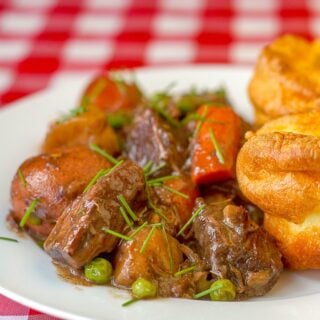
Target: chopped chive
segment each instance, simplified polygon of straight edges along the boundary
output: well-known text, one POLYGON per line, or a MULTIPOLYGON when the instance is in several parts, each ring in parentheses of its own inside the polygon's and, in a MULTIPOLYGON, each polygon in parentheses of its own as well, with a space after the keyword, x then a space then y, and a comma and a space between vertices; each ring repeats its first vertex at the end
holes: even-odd
POLYGON ((163 219, 168 222, 168 219, 158 207, 156 207, 151 200, 150 198, 148 201, 148 205, 152 208, 151 209, 155 210, 153 211, 163 219))
POLYGON ((143 229, 147 226, 148 222, 144 222, 143 224, 136 229, 131 233, 130 237, 132 240, 135 236, 137 234, 143 229))
POLYGON ((204 119, 203 120, 199 120, 197 124, 196 128, 194 132, 194 137, 195 139, 198 135, 202 125, 205 120, 206 117, 208 113, 208 107, 207 105, 204 107, 204 111, 202 115, 200 116, 204 119))
POLYGON ((31 215, 40 201, 40 199, 34 199, 27 208, 19 224, 20 229, 21 228, 24 228, 25 225, 31 215))
POLYGON ((168 190, 169 191, 178 195, 186 199, 189 199, 189 196, 183 193, 176 190, 175 189, 163 184, 160 186, 163 187, 163 188, 168 190))
POLYGON ((130 116, 122 112, 115 112, 113 113, 108 115, 107 117, 107 121, 110 126, 115 129, 119 129, 123 127, 125 124, 129 123, 131 119, 130 116))
POLYGON ((153 227, 152 226, 158 227, 162 226, 162 222, 158 222, 160 223, 154 223, 147 225, 149 226, 153 227))
POLYGON ((145 175, 148 176, 149 176, 161 169, 167 165, 164 163, 160 165, 149 171, 150 172, 145 175))
POLYGON ((89 103, 85 103, 86 101, 85 99, 85 102, 81 105, 78 107, 72 109, 66 114, 61 116, 60 119, 56 120, 56 124, 60 124, 64 122, 82 114, 85 112, 86 112, 86 105, 89 103))
POLYGON ((26 188, 27 184, 26 180, 20 168, 18 171, 19 178, 24 188, 26 188))
POLYGON ((150 160, 143 168, 144 174, 147 175, 148 175, 153 165, 153 162, 150 160))
POLYGON ((131 217, 133 221, 137 221, 138 219, 138 218, 131 208, 130 206, 122 194, 118 196, 118 198, 121 203, 126 210, 127 212, 131 217))
POLYGON ((100 178, 110 171, 110 169, 102 169, 97 172, 97 173, 91 180, 88 184, 83 191, 83 193, 86 193, 98 180, 100 178))
POLYGON ((109 175, 116 169, 121 165, 123 164, 124 160, 120 160, 120 161, 117 162, 119 163, 115 164, 111 169, 110 168, 106 174, 107 175, 109 175))
POLYGON ((166 243, 167 251, 169 259, 169 265, 171 274, 173 271, 173 259, 170 245, 169 244, 168 235, 167 237, 167 232, 166 232, 164 224, 162 222, 161 226, 161 230, 166 243))
POLYGON ((18 240, 12 238, 0 236, 0 240, 3 240, 13 242, 18 242, 18 240))
POLYGON ((178 277, 193 271, 196 269, 196 266, 192 266, 187 268, 186 268, 179 271, 174 274, 175 277, 178 277))
POLYGON ((127 301, 122 304, 122 307, 125 307, 130 305, 135 302, 139 301, 141 299, 137 299, 133 298, 134 299, 131 299, 127 301))
POLYGON ((222 288, 222 284, 220 287, 216 286, 212 288, 207 289, 198 293, 194 295, 193 296, 194 299, 198 299, 207 295, 214 291, 215 291, 220 288, 222 288))
POLYGON ((133 222, 131 221, 127 215, 127 214, 124 208, 122 207, 119 208, 121 214, 125 221, 127 225, 131 228, 133 226, 133 222))
POLYGON ((163 219, 168 222, 168 219, 156 205, 152 202, 150 194, 150 190, 147 184, 146 193, 147 193, 148 205, 151 209, 153 209, 155 213, 163 219))
POLYGON ((90 143, 89 148, 90 146, 90 149, 96 152, 105 158, 110 162, 115 165, 118 164, 119 161, 112 156, 104 150, 100 148, 100 147, 93 143, 90 143))
POLYGON ((177 234, 177 236, 181 235, 188 227, 193 221, 200 213, 203 209, 204 209, 205 205, 201 205, 203 206, 200 206, 190 218, 185 224, 179 231, 177 234))
POLYGON ((172 117, 162 108, 156 105, 155 105, 151 107, 156 111, 171 125, 176 128, 180 126, 179 122, 172 117))
POLYGON ((144 241, 141 248, 140 249, 140 253, 143 253, 145 250, 154 232, 157 227, 156 226, 152 226, 152 227, 144 241))
POLYGON ((100 93, 104 87, 106 83, 106 79, 101 79, 93 89, 92 94, 92 98, 85 96, 82 98, 82 102, 81 105, 75 108, 70 110, 68 114, 63 115, 63 116, 55 122, 58 124, 60 124, 74 117, 78 116, 87 111, 87 107, 91 101, 97 97, 100 93))
POLYGON ((127 236, 122 234, 110 229, 108 229, 104 227, 103 226, 102 231, 104 231, 106 233, 110 234, 117 237, 127 241, 130 241, 131 239, 131 238, 127 236))
POLYGON ((215 152, 216 156, 221 164, 224 164, 225 162, 223 154, 220 146, 218 142, 212 129, 213 128, 210 128, 209 133, 210 133, 210 137, 215 149, 215 152))
POLYGON ((148 185, 153 185, 155 183, 161 183, 168 180, 175 179, 178 177, 176 176, 170 175, 172 176, 166 176, 154 179, 152 179, 148 181, 147 182, 148 185))

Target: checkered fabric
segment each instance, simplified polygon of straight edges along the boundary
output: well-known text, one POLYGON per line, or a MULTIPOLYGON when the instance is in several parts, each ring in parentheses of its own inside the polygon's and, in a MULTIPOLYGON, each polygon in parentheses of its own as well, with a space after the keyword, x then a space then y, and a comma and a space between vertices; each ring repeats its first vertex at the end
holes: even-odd
MULTIPOLYGON (((320 0, 314 0, 86 0, 0 0, 0 107, 30 93, 40 90, 67 77, 89 72, 93 73, 110 68, 128 68, 146 65, 201 63, 253 63, 263 45, 282 33, 295 33, 310 38, 320 35, 320 0)), ((0 319, 53 319, 15 303, 0 295, 0 319)))

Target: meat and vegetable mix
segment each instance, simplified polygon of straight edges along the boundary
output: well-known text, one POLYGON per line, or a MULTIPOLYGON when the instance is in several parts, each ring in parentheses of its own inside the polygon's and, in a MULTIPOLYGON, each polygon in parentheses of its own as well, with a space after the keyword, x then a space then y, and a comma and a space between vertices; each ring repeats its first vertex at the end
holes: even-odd
POLYGON ((249 126, 233 110, 223 89, 198 91, 195 87, 181 94, 171 94, 169 89, 146 98, 136 83, 124 80, 110 72, 93 80, 85 91, 77 107, 51 124, 42 146, 42 153, 23 162, 18 169, 11 186, 11 198, 12 208, 8 218, 40 243, 56 264, 71 270, 91 284, 104 285, 108 284, 132 291, 132 299, 125 306, 137 300, 159 297, 207 298, 213 300, 238 300, 263 295, 274 286, 282 270, 281 255, 272 236, 267 233, 261 225, 263 217, 260 211, 240 193, 235 176, 236 157, 243 140, 243 131, 249 126))

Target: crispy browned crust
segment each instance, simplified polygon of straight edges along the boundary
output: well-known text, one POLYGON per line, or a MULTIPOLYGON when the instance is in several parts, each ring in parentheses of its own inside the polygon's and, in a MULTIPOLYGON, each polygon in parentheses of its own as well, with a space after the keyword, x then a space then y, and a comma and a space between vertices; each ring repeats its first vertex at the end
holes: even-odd
POLYGON ((313 215, 306 219, 304 223, 296 224, 289 222, 288 220, 277 217, 275 215, 265 214, 264 226, 268 232, 276 238, 280 249, 284 257, 285 263, 287 267, 298 270, 309 269, 320 269, 320 213, 313 215))
POLYGON ((263 211, 275 213, 279 217, 281 217, 296 223, 301 223, 310 213, 318 209, 320 205, 320 139, 316 137, 290 133, 280 132, 252 136, 243 146, 239 153, 237 161, 237 176, 241 190, 248 199, 260 207, 263 211))
POLYGON ((248 90, 249 96, 255 108, 256 116, 256 125, 260 126, 270 120, 284 115, 297 113, 320 109, 320 90, 319 69, 319 60, 320 44, 319 40, 309 42, 302 38, 291 35, 286 35, 277 39, 272 43, 264 48, 259 57, 256 65, 254 74, 249 84, 248 90))
POLYGON ((263 125, 255 134, 263 134, 273 132, 288 132, 307 135, 318 137, 320 137, 320 110, 318 111, 312 111, 304 113, 293 115, 289 115, 278 118, 270 121, 263 125))

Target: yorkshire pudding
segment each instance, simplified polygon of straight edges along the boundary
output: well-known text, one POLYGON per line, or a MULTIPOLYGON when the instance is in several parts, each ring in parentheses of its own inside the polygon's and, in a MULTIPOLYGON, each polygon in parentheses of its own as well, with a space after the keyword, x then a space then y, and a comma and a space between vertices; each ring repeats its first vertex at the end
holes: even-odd
POLYGON ((284 115, 304 112, 320 109, 320 40, 310 42, 300 37, 290 35, 286 35, 279 38, 264 48, 259 57, 256 65, 254 74, 249 84, 248 90, 250 99, 255 108, 257 128, 268 121, 284 115))
POLYGON ((237 176, 240 188, 244 195, 266 213, 264 225, 268 232, 276 238, 288 266, 293 269, 320 269, 320 128, 320 111, 305 114, 288 116, 271 121, 264 126, 254 134, 247 135, 248 139, 240 151, 237 161, 237 176))

